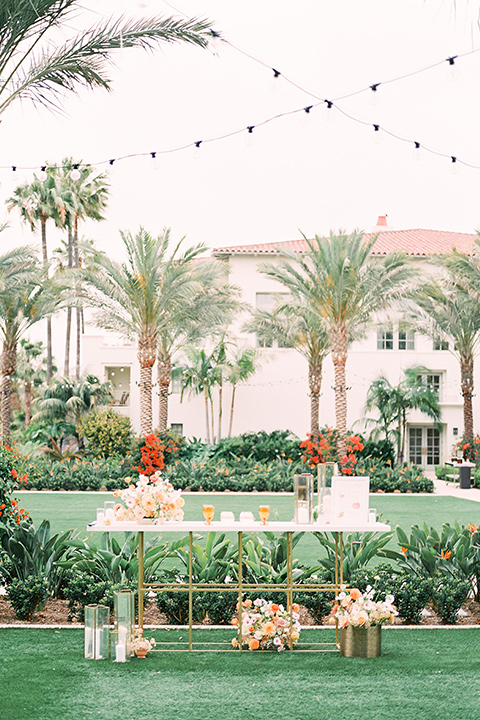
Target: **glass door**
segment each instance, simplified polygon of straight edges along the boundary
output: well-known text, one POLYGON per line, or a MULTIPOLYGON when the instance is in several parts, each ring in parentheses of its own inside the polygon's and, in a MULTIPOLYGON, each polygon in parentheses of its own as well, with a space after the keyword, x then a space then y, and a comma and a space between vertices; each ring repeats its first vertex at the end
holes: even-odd
POLYGON ((409 449, 409 461, 420 466, 425 469, 433 470, 436 465, 440 464, 441 439, 439 430, 431 427, 409 427, 408 431, 409 449))

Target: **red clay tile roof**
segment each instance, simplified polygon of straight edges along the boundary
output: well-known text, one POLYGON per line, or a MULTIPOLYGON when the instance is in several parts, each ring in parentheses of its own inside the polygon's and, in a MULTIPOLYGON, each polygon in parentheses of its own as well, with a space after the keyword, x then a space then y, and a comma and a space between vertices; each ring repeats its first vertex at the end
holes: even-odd
MULTIPOLYGON (((461 252, 470 253, 477 237, 477 234, 460 233, 444 231, 417 229, 410 230, 383 230, 378 233, 378 238, 373 249, 372 255, 385 255, 394 251, 403 251, 412 256, 424 256, 448 253, 454 248, 461 252)), ((244 245, 217 248, 213 251, 213 255, 227 255, 231 254, 240 255, 247 254, 262 255, 277 254, 279 250, 287 250, 300 253, 305 252, 307 247, 305 239, 284 242, 244 245)), ((376 233, 365 233, 366 240, 372 238, 376 233)))

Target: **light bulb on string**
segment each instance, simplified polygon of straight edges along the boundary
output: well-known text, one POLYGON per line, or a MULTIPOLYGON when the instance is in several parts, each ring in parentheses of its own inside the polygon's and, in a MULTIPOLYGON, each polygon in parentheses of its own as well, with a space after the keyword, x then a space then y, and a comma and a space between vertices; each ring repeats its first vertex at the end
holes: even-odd
POLYGON ((74 164, 72 169, 70 173, 70 177, 73 181, 77 181, 81 179, 81 174, 79 170, 79 164, 74 164))
POLYGON ((46 170, 46 166, 44 165, 43 167, 42 165, 39 173, 39 177, 40 181, 44 182, 47 178, 48 176, 46 170))
POLYGON ((373 141, 376 145, 381 143, 383 138, 382 135, 380 131, 380 127, 377 123, 373 125, 374 130, 373 141))
POLYGON ((451 173, 455 175, 458 174, 459 168, 458 164, 457 159, 455 156, 451 156, 451 162, 450 169, 451 173))
POLYGON ((212 29, 209 30, 211 37, 208 42, 208 47, 210 51, 211 51, 213 55, 218 55, 221 48, 221 38, 220 34, 216 31, 212 29))
POLYGON ((154 170, 158 170, 159 166, 159 159, 157 156, 156 152, 152 152, 150 153, 152 160, 152 166, 154 170))
POLYGON ((245 142, 247 146, 251 146, 254 144, 255 140, 253 132, 255 126, 248 126, 247 129, 247 133, 245 137, 245 142))
POLYGON ((270 83, 271 90, 274 92, 278 92, 280 85, 280 81, 279 79, 282 73, 274 68, 272 68, 273 76, 270 83))
POLYGON ((107 175, 111 176, 112 175, 114 171, 114 167, 115 159, 110 159, 108 163, 107 169, 106 171, 107 175))
POLYGON ((322 116, 325 121, 329 121, 332 119, 333 115, 333 105, 332 101, 326 100, 325 98, 322 108, 322 116))
POLYGON ((421 146, 419 142, 415 141, 414 143, 413 156, 414 160, 419 161, 422 159, 421 146))
POLYGON ((453 81, 457 79, 458 75, 458 68, 455 62, 458 56, 452 56, 446 59, 447 65, 447 75, 448 79, 453 81))
POLYGON ((308 106, 303 108, 303 112, 301 114, 301 123, 303 126, 307 126, 311 125, 311 118, 312 120, 311 111, 313 107, 314 106, 308 106))
POLYGON ((193 159, 197 160, 198 159, 200 158, 201 154, 200 147, 202 143, 202 141, 195 141, 193 147, 193 159))
POLYGON ((381 83, 375 83, 377 84, 372 84, 370 87, 371 93, 369 93, 369 97, 368 98, 369 104, 373 106, 377 106, 379 102, 379 97, 378 88, 380 84, 381 83))

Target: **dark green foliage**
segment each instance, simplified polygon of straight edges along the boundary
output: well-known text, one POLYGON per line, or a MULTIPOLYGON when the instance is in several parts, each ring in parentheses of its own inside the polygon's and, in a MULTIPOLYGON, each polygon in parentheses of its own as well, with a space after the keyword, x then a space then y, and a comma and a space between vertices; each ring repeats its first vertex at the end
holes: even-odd
POLYGON ((45 459, 36 460, 31 462, 32 467, 29 473, 29 486, 36 489, 65 490, 97 490, 101 488, 112 490, 125 486, 125 480, 132 472, 131 462, 130 458, 123 459, 119 456, 89 461, 75 458, 66 458, 62 461, 55 462, 45 459))
MULTIPOLYGON (((344 539, 343 566, 343 581, 349 584, 352 574, 362 568, 366 567, 371 560, 382 553, 383 549, 392 538, 393 532, 385 532, 380 534, 372 532, 360 533, 347 533, 344 539)), ((315 533, 314 534, 327 553, 327 557, 318 559, 319 564, 323 567, 330 582, 334 582, 335 574, 335 560, 336 546, 334 533, 315 533)))
MULTIPOLYGON (((176 624, 181 625, 188 624, 189 620, 189 595, 186 589, 183 591, 162 591, 157 594, 156 603, 159 610, 166 615, 168 624, 176 624)), ((206 613, 204 593, 198 592, 193 592, 192 619, 194 623, 202 623, 206 613)))
POLYGON ((90 456, 98 457, 125 456, 132 451, 134 432, 129 418, 117 412, 111 408, 105 409, 94 409, 84 418, 81 424, 81 431, 86 441, 87 451, 90 456))
MULTIPOLYGON (((314 620, 316 624, 321 624, 325 618, 330 612, 335 598, 335 594, 331 592, 319 591, 304 592, 300 591, 294 592, 293 601, 307 608, 314 620)), ((324 584, 328 582, 327 575, 316 575, 304 580, 309 584, 324 584)))
POLYGON ((204 593, 204 605, 210 621, 214 624, 230 624, 236 609, 238 598, 238 594, 233 591, 229 592, 214 592, 204 593))
POLYGON ((301 460, 301 452, 299 446, 300 440, 288 430, 283 431, 277 430, 269 433, 264 431, 245 433, 239 436, 223 439, 213 447, 212 457, 217 460, 231 461, 240 458, 245 458, 258 463, 267 463, 277 460, 290 458, 295 464, 301 460))
POLYGON ((396 583, 392 587, 392 593, 395 599, 394 603, 398 611, 401 618, 408 624, 418 624, 422 617, 421 613, 425 606, 430 600, 432 596, 433 583, 430 578, 425 578, 407 571, 398 576, 396 583))
POLYGON ((384 601, 386 596, 394 593, 398 580, 398 571, 392 565, 385 563, 381 563, 372 568, 360 567, 351 572, 349 586, 358 588, 363 594, 369 586, 374 589, 374 601, 384 601))
POLYGON ((394 467, 387 461, 386 465, 379 461, 375 460, 370 457, 365 460, 360 460, 357 465, 356 473, 360 475, 368 475, 370 478, 370 491, 375 492, 379 491, 391 493, 397 491, 404 493, 410 492, 413 493, 432 493, 434 489, 433 481, 426 477, 420 467, 411 463, 405 463, 399 467, 394 467))
POLYGON ((433 590, 433 604, 435 609, 441 617, 442 621, 448 624, 454 624, 458 618, 458 612, 468 597, 469 589, 469 584, 456 575, 448 574, 443 574, 436 579, 433 590))
POLYGON ((37 609, 43 607, 48 597, 49 593, 48 582, 37 575, 26 575, 23 579, 15 578, 8 587, 8 597, 14 610, 15 614, 19 619, 26 620, 30 620, 37 609))
POLYGON ((64 590, 64 596, 68 601, 69 619, 76 617, 82 623, 84 619, 84 609, 86 605, 91 604, 101 603, 106 593, 107 585, 106 581, 99 581, 85 573, 71 573, 70 577, 64 590))
POLYGON ((363 450, 358 451, 357 457, 358 463, 367 459, 371 459, 379 465, 394 464, 395 456, 395 450, 392 442, 388 439, 383 439, 375 441, 363 439, 363 450))

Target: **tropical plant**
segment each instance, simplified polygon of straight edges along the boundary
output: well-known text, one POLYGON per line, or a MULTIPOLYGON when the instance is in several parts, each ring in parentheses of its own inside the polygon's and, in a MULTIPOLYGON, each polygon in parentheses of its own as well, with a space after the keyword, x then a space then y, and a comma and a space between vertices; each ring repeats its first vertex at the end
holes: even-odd
POLYGON ((23 579, 15 578, 8 587, 7 592, 8 597, 17 618, 24 620, 30 620, 37 609, 43 607, 48 597, 49 591, 47 582, 43 577, 34 575, 29 575, 23 579))
POLYGON ((331 232, 328 238, 316 236, 314 240, 306 239, 307 249, 303 255, 282 251, 278 265, 261 265, 262 272, 283 284, 295 297, 302 297, 306 306, 323 318, 328 332, 335 375, 335 399, 336 429, 340 432, 339 449, 341 457, 345 455, 347 424, 346 365, 349 341, 360 337, 373 320, 373 313, 384 310, 405 294, 413 276, 403 253, 393 253, 382 259, 372 257, 377 236, 365 241, 364 233, 356 231, 350 234, 341 231, 337 234, 331 232))
MULTIPOLYGON (((365 566, 377 555, 385 553, 384 548, 394 535, 391 531, 379 534, 371 532, 365 533, 348 533, 344 539, 343 566, 339 570, 342 574, 343 582, 349 584, 352 573, 365 566)), ((333 533, 313 533, 327 553, 327 558, 320 558, 318 562, 329 574, 330 583, 335 580, 335 576, 337 539, 333 533)))
MULTIPOLYGON (((25 277, 21 286, 12 283, 9 287, 0 292, 0 336, 2 340, 1 368, 2 376, 1 400, 2 434, 4 441, 10 437, 12 380, 16 369, 17 359, 17 346, 22 336, 33 324, 48 317, 57 309, 59 302, 58 297, 36 266, 34 259, 30 259, 30 275, 25 277)), ((20 249, 20 256, 25 249, 20 249)))
POLYGON ((44 354, 45 350, 42 341, 33 343, 29 339, 21 338, 20 343, 15 374, 15 383, 16 387, 22 386, 23 390, 23 400, 25 416, 24 421, 24 427, 28 428, 31 420, 32 406, 35 392, 41 387, 46 380, 46 359, 44 354))
POLYGON ((217 378, 216 370, 211 356, 204 349, 200 349, 193 347, 187 347, 185 350, 186 361, 179 367, 182 377, 181 401, 186 391, 193 395, 203 395, 205 410, 206 440, 207 444, 213 441, 213 403, 212 390, 216 382, 217 378))
POLYGON ((480 339, 480 307, 477 288, 473 296, 469 289, 461 287, 459 277, 467 283, 469 279, 462 266, 469 269, 471 277, 476 261, 473 257, 457 255, 441 257, 437 260, 448 273, 448 278, 441 281, 432 281, 422 284, 416 291, 413 297, 417 305, 417 311, 411 310, 411 319, 417 329, 435 340, 447 341, 449 349, 458 360, 460 365, 460 383, 463 400, 464 437, 470 439, 474 438, 474 425, 472 401, 474 386, 474 359, 480 339), (457 263, 463 268, 458 272, 457 263))
POLYGON ((205 21, 162 18, 136 21, 110 20, 83 30, 72 36, 70 22, 75 10, 80 15, 84 15, 84 8, 79 0, 2 0, 0 8, 0 75, 3 79, 0 89, 0 115, 4 113, 13 102, 27 100, 51 108, 60 108, 60 97, 81 87, 110 89, 111 83, 106 70, 112 63, 112 54, 117 50, 129 48, 143 48, 149 50, 160 43, 186 42, 205 47, 211 34, 209 23, 205 21), (69 37, 62 45, 58 41, 58 32, 69 37))
POLYGON ((256 363, 257 357, 256 349, 248 347, 242 348, 236 347, 232 352, 228 361, 226 372, 226 380, 231 386, 231 398, 229 420, 228 438, 232 436, 234 413, 237 385, 244 383, 254 375, 257 369, 256 363))
POLYGON ((125 456, 132 451, 134 434, 130 419, 110 408, 93 408, 84 418, 81 422, 80 431, 87 442, 87 450, 89 455, 99 457, 108 457, 114 455, 125 456))
POLYGON ((405 451, 407 420, 408 413, 412 410, 420 410, 436 423, 440 422, 441 414, 439 394, 425 380, 425 376, 430 371, 422 366, 414 366, 404 369, 404 378, 396 386, 392 386, 388 379, 383 375, 373 382, 368 391, 364 410, 369 411, 375 408, 379 411, 380 419, 379 423, 387 440, 394 439, 396 447, 397 464, 401 465, 404 459, 405 451))
POLYGON ((315 438, 319 432, 319 404, 323 370, 323 362, 330 351, 330 340, 327 326, 322 316, 314 309, 305 296, 294 285, 288 284, 292 293, 287 303, 279 303, 272 313, 257 310, 245 327, 249 332, 254 332, 259 340, 269 345, 275 340, 282 347, 292 347, 308 361, 308 379, 310 395, 310 433, 315 438))

